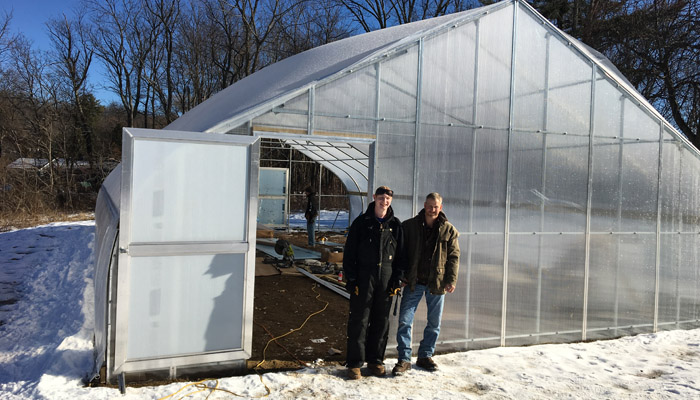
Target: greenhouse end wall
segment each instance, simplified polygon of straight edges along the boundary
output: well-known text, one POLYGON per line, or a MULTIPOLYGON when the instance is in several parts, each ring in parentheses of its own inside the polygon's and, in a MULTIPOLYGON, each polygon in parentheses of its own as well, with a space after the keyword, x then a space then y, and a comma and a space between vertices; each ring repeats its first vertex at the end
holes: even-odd
MULTIPOLYGON (((700 326, 700 195, 700 158, 698 152, 643 99, 609 63, 592 50, 559 31, 525 2, 516 0, 478 9, 401 41, 324 80, 314 83, 301 95, 252 120, 252 127, 265 126, 301 134, 376 138, 373 168, 375 185, 388 184, 394 189, 393 211, 404 220, 420 211, 425 194, 436 191, 443 195, 445 215, 460 231, 461 261, 457 291, 446 298, 439 348, 473 348, 610 338, 624 335, 700 326)), ((423 304, 417 312, 417 327, 425 323, 423 304)))

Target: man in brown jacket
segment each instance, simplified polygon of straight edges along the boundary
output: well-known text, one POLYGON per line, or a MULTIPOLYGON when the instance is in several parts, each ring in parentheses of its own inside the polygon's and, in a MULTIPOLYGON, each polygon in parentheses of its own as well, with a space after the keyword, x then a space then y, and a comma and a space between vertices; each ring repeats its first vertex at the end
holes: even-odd
POLYGON ((416 366, 432 372, 438 369, 432 358, 439 333, 445 293, 454 293, 458 273, 460 249, 458 241, 459 233, 442 212, 442 197, 437 193, 430 193, 426 198, 423 210, 416 216, 403 223, 405 258, 407 263, 406 276, 404 282, 408 286, 403 295, 401 302, 397 335, 398 362, 391 373, 396 376, 401 375, 411 368, 411 330, 416 309, 421 299, 425 296, 427 308, 427 322, 419 348, 416 366))

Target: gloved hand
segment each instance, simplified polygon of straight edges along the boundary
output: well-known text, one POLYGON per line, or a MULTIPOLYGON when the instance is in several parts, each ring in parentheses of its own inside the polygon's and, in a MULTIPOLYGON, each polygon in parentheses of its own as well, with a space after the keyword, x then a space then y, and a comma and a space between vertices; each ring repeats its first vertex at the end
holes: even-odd
POLYGON ((393 296, 400 295, 401 289, 402 288, 401 281, 398 279, 391 279, 387 287, 387 293, 389 296, 393 296))
POLYGON ((345 288, 348 293, 352 295, 353 294, 358 295, 359 293, 359 288, 357 284, 356 280, 347 280, 345 288))

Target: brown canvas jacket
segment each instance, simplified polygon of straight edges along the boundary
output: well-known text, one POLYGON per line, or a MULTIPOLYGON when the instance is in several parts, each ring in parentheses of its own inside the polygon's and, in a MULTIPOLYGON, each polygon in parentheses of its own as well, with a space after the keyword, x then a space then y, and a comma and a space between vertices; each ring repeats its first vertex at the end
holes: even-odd
MULTIPOLYGON (((458 275, 460 250, 458 241, 459 233, 455 227, 448 221, 444 213, 440 212, 439 218, 440 224, 437 241, 433 250, 432 265, 428 286, 431 294, 437 295, 446 294, 445 287, 448 283, 456 286, 458 275)), ((418 265, 421 259, 421 252, 423 248, 423 225, 425 221, 423 209, 417 216, 405 221, 402 225, 404 229, 404 242, 406 269, 406 281, 411 291, 415 290, 418 265)))

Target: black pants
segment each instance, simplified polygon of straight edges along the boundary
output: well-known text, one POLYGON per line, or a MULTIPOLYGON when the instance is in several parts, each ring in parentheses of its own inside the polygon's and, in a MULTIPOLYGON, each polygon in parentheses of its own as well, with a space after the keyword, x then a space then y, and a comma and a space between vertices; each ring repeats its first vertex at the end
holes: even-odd
POLYGON ((391 267, 381 267, 374 266, 362 271, 358 280, 359 295, 352 293, 350 299, 350 307, 348 323, 347 358, 347 368, 359 368, 366 362, 372 364, 383 364, 388 335, 389 323, 389 316, 393 298, 387 295, 387 288, 391 273, 391 267))

